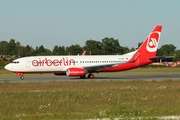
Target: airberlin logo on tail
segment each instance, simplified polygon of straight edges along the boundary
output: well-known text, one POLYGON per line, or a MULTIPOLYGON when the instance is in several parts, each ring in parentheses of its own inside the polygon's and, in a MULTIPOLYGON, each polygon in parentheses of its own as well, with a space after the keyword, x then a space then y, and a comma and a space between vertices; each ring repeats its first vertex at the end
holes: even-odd
POLYGON ((160 32, 154 31, 156 32, 153 32, 149 35, 146 48, 147 50, 147 51, 151 52, 155 52, 157 50, 159 37, 160 37, 160 32))

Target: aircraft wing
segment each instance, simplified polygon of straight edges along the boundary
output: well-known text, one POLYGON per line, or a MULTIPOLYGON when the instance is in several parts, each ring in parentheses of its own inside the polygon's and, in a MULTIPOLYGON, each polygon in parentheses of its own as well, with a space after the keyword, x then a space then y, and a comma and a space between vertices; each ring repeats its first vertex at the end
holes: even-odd
POLYGON ((88 71, 93 71, 91 72, 95 71, 100 70, 107 68, 113 68, 114 66, 122 64, 123 63, 115 63, 111 64, 106 64, 102 65, 104 64, 99 65, 87 66, 81 66, 88 71))

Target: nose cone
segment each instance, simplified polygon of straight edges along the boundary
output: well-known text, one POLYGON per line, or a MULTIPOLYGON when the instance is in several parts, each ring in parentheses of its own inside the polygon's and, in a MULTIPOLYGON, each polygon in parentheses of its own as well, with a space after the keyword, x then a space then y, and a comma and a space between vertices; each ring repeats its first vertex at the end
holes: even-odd
POLYGON ((13 70, 12 69, 11 65, 9 64, 7 64, 4 68, 9 71, 13 70))

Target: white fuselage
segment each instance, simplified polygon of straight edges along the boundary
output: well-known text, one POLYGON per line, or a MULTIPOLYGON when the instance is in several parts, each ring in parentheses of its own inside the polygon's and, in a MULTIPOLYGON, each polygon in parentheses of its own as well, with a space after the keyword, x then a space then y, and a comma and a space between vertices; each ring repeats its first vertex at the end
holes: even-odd
POLYGON ((19 58, 15 60, 11 63, 7 65, 6 66, 5 68, 10 71, 15 72, 52 72, 65 71, 69 68, 71 68, 76 67, 76 68, 80 67, 80 68, 96 66, 102 66, 112 64, 120 64, 125 63, 129 60, 130 60, 133 54, 128 54, 126 55, 95 55, 77 56, 39 56, 27 57, 19 58))

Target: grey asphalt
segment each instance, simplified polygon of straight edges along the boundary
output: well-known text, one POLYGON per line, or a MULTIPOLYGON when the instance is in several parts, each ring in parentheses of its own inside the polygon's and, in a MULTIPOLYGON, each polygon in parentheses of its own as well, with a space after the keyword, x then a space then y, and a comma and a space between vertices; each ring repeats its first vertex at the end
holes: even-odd
POLYGON ((161 74, 127 74, 109 73, 101 73, 99 74, 94 74, 95 78, 94 79, 90 79, 86 78, 87 79, 81 79, 78 77, 71 77, 63 76, 43 75, 39 76, 35 75, 31 74, 33 75, 24 76, 25 79, 23 80, 20 79, 19 76, 4 76, 6 77, 1 76, 0 78, 0 82, 19 82, 49 82, 54 81, 58 82, 67 81, 83 81, 81 80, 88 81, 92 81, 90 80, 97 81, 108 81, 112 80, 123 81, 142 80, 151 81, 156 80, 154 81, 169 80, 180 80, 180 73, 176 73, 170 74, 171 73, 161 74))

